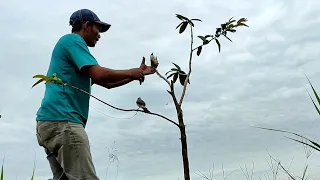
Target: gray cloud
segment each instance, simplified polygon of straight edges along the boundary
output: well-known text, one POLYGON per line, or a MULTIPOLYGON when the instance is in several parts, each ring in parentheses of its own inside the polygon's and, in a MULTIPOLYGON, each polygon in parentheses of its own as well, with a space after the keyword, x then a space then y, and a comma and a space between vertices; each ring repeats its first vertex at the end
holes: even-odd
MULTIPOLYGON (((1 20, 5 27, 1 29, 2 39, 0 76, 5 79, 0 87, 1 96, 0 109, 0 156, 5 155, 5 179, 25 179, 31 177, 34 158, 36 154, 36 179, 49 179, 51 175, 44 151, 37 144, 35 134, 35 115, 43 96, 44 86, 39 86, 31 90, 31 86, 35 81, 32 76, 39 73, 46 73, 52 49, 59 37, 71 31, 67 20, 73 11, 80 8, 93 9, 101 18, 112 24, 110 31, 103 35, 96 48, 90 49, 101 65, 116 69, 137 67, 143 55, 148 59, 151 52, 155 53, 160 61, 159 71, 163 74, 173 67, 172 62, 178 63, 186 71, 188 67, 189 33, 179 34, 175 28, 179 21, 174 15, 178 13, 194 18, 201 18, 204 22, 196 24, 195 36, 213 32, 217 26, 231 17, 247 17, 250 28, 240 28, 237 33, 229 35, 233 42, 221 38, 222 52, 218 53, 217 45, 213 43, 204 48, 201 57, 194 56, 192 79, 183 104, 185 120, 187 126, 191 172, 194 180, 202 179, 196 173, 198 169, 206 174, 214 162, 217 179, 221 178, 221 163, 227 173, 239 169, 227 179, 246 179, 238 167, 255 163, 256 178, 269 172, 267 161, 268 153, 281 160, 295 175, 301 175, 304 161, 304 147, 286 138, 284 134, 255 129, 250 126, 261 126, 293 131, 318 140, 319 119, 305 88, 311 91, 304 73, 306 73, 317 89, 319 47, 319 2, 314 0, 300 1, 254 1, 240 2, 232 0, 215 2, 205 1, 173 1, 169 3, 146 1, 131 2, 121 1, 110 3, 99 1, 88 5, 87 1, 67 1, 43 2, 34 0, 24 3, 18 1, 0 2, 1 20)), ((178 129, 174 126, 161 118, 132 112, 125 113, 114 110, 92 99, 87 131, 90 139, 95 165, 99 176, 104 179, 109 156, 107 147, 116 141, 116 154, 120 161, 118 179, 182 179, 183 172, 178 129)), ((136 108, 135 101, 139 95, 145 100, 152 111, 161 113, 176 121, 174 108, 167 90, 167 84, 155 75, 147 78, 142 86, 137 82, 110 91, 94 85, 93 94, 115 106, 125 108, 136 108)), ((311 177, 319 177, 319 156, 316 152, 309 161, 311 177)), ((107 179, 116 179, 116 164, 111 164, 107 179)), ((180 98, 181 86, 177 83, 176 92, 180 98)), ((195 43, 200 44, 200 40, 196 38, 195 43)))

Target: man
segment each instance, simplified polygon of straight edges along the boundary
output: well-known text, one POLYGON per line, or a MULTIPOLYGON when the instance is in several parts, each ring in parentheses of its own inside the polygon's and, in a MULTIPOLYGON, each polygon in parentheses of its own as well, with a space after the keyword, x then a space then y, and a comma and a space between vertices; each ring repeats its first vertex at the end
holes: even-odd
MULTIPOLYGON (((37 113, 37 124, 36 131, 39 145, 44 147, 53 175, 53 180, 98 180, 92 160, 89 145, 89 141, 85 131, 85 127, 88 118, 89 102, 89 96, 78 90, 51 83, 46 85, 45 94, 40 107, 37 113)), ((125 70, 114 70, 109 68, 101 67, 89 51, 88 47, 94 47, 100 38, 100 33, 107 32, 111 25, 101 21, 95 13, 87 9, 81 9, 72 14, 69 22, 72 27, 72 33, 62 36, 54 47, 47 76, 51 76, 54 73, 65 82, 91 93, 91 85, 96 84, 109 89, 122 86, 135 80, 140 80, 146 75, 152 75, 156 70, 150 66, 146 66, 144 57, 139 67, 125 70)))

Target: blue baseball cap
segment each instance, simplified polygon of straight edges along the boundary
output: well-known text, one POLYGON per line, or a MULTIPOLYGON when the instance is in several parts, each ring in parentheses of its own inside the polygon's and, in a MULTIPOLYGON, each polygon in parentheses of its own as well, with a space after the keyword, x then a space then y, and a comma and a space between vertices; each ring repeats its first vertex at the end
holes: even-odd
POLYGON ((105 22, 102 22, 96 14, 92 11, 88 9, 82 9, 75 11, 71 16, 69 22, 70 25, 73 26, 83 23, 88 22, 86 21, 97 23, 101 28, 100 32, 102 33, 107 31, 110 27, 111 25, 105 22))

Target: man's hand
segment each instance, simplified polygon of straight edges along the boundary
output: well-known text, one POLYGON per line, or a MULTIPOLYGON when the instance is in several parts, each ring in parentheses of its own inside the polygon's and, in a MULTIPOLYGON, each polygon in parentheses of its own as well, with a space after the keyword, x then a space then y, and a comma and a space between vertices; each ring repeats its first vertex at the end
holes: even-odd
POLYGON ((144 76, 145 75, 150 75, 155 73, 156 71, 156 69, 150 66, 147 66, 145 63, 145 57, 143 57, 143 59, 141 63, 140 68, 142 68, 144 76))
POLYGON ((150 66, 147 66, 147 68, 143 70, 143 74, 146 75, 150 75, 155 73, 156 71, 156 69, 150 66))
POLYGON ((139 80, 144 77, 143 70, 142 68, 134 68, 130 70, 130 76, 132 80, 139 80))
MULTIPOLYGON (((149 75, 155 73, 155 69, 153 67, 149 66, 148 67, 145 63, 145 57, 143 57, 142 61, 139 68, 143 70, 143 74, 145 75, 149 75)), ((141 77, 143 78, 139 79, 140 84, 141 86, 142 82, 144 82, 145 77, 141 77)))
POLYGON ((144 58, 143 56, 142 61, 139 68, 142 68, 140 69, 144 70, 148 67, 147 66, 145 63, 145 56, 144 58))

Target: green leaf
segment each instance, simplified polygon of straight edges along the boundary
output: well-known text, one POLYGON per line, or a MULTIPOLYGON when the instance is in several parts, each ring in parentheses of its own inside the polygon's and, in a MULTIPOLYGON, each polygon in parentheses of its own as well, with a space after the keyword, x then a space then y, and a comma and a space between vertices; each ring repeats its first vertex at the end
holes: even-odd
POLYGON ((186 75, 186 73, 185 72, 181 70, 179 73, 179 74, 186 75))
POLYGON ((179 73, 173 73, 171 74, 166 78, 168 79, 174 75, 179 73))
POLYGON ((236 21, 237 20, 231 20, 233 21, 229 21, 229 25, 230 24, 236 21))
MULTIPOLYGON (((320 105, 320 99, 317 93, 308 77, 306 76, 307 79, 310 85, 317 100, 319 105, 320 105)), ((309 96, 311 99, 319 115, 320 115, 320 111, 316 104, 315 103, 309 92, 307 91, 309 95, 309 96)))
POLYGON ((185 31, 187 26, 188 26, 188 22, 183 22, 183 23, 180 28, 179 31, 180 34, 184 32, 185 31))
POLYGON ((202 50, 202 46, 199 46, 197 49, 197 55, 199 56, 202 50))
POLYGON ((232 40, 228 37, 225 35, 224 35, 228 40, 232 42, 232 40))
POLYGON ((179 76, 180 84, 183 85, 184 85, 184 83, 186 79, 187 75, 181 74, 179 76))
POLYGON ((35 170, 35 160, 34 163, 33 171, 32 175, 31 180, 34 180, 35 170))
POLYGON ((44 79, 48 78, 48 77, 44 75, 38 74, 39 75, 34 75, 33 78, 44 78, 44 79))
POLYGON ((3 159, 1 171, 0 180, 4 180, 4 166, 3 168, 4 164, 4 157, 3 159))
POLYGON ((183 23, 182 21, 176 28, 176 29, 182 25, 183 23))
POLYGON ((203 40, 203 45, 205 45, 209 43, 210 41, 209 40, 205 40, 204 42, 203 40))
POLYGON ((235 27, 233 24, 229 24, 227 27, 227 31, 235 27))
POLYGON ((173 78, 173 82, 175 83, 178 77, 178 73, 176 73, 173 78))
POLYGON ((190 19, 193 21, 198 21, 202 22, 202 20, 198 19, 190 19))
POLYGON ((165 73, 165 75, 166 75, 171 72, 178 72, 180 71, 176 68, 172 68, 171 70, 165 73))
POLYGON ((227 31, 229 31, 233 33, 237 31, 234 29, 227 29, 227 31))
MULTIPOLYGON (((320 144, 317 143, 303 136, 293 132, 282 130, 274 129, 270 128, 256 127, 258 128, 268 130, 282 132, 292 134, 296 136, 300 137, 312 143, 314 146, 312 146, 303 142, 301 142, 301 143, 309 146, 319 151, 320 153, 320 144)), ((296 139, 295 141, 297 141, 296 139)))
POLYGON ((171 70, 165 73, 166 76, 167 74, 174 71, 171 70))
POLYGON ((235 26, 244 26, 249 27, 249 26, 243 23, 239 23, 235 26))
POLYGON ((184 32, 188 24, 188 22, 183 22, 183 23, 180 28, 179 31, 180 34, 184 32))
POLYGON ((207 40, 206 39, 206 37, 202 36, 198 35, 200 36, 196 36, 199 38, 203 41, 207 40))
POLYGON ((175 16, 181 20, 189 20, 189 19, 179 14, 175 14, 177 15, 175 16))
MULTIPOLYGON (((187 76, 187 74, 183 73, 185 74, 180 74, 179 76, 180 84, 183 86, 186 80, 187 76)), ((190 85, 190 81, 188 78, 188 82, 190 85)))
POLYGON ((4 180, 4 170, 3 165, 2 163, 1 173, 0 180, 4 180))
POLYGON ((226 23, 222 23, 224 24, 221 24, 221 28, 224 30, 226 27, 226 23))
POLYGON ((221 31, 222 29, 221 28, 217 28, 216 31, 216 35, 218 35, 221 31))
POLYGON ((237 22, 237 24, 239 24, 243 22, 246 22, 248 20, 245 18, 240 18, 237 22))
POLYGON ((32 88, 43 81, 45 81, 45 79, 42 79, 38 80, 34 85, 33 83, 32 88))
POLYGON ((307 91, 309 95, 309 96, 313 103, 315 108, 317 111, 320 116, 320 111, 316 104, 315 103, 309 92, 307 91))
POLYGON ((218 46, 219 52, 221 51, 221 46, 219 41, 217 40, 219 39, 215 39, 216 42, 218 46))
POLYGON ((176 63, 171 62, 177 67, 178 71, 181 71, 180 65, 179 67, 176 63))
POLYGON ((312 82, 308 79, 310 78, 307 78, 309 83, 312 88, 314 94, 320 106, 320 99, 316 91, 311 83, 312 82))
POLYGON ((194 27, 194 23, 190 20, 187 22, 193 27, 194 27))
POLYGON ((302 141, 287 137, 288 138, 295 141, 308 146, 320 152, 320 149, 318 148, 319 146, 320 145, 316 143, 312 141, 311 142, 312 144, 316 144, 316 146, 313 146, 309 144, 302 141))

